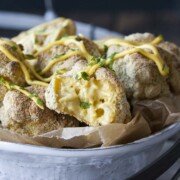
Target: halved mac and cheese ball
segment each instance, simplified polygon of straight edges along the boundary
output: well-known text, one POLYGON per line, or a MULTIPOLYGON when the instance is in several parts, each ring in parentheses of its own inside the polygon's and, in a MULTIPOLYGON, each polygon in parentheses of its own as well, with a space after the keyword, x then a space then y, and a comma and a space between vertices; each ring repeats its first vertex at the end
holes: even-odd
POLYGON ((67 114, 75 117, 80 121, 92 126, 106 125, 112 123, 127 123, 130 119, 131 115, 129 107, 124 90, 120 83, 114 74, 110 71, 104 68, 97 69, 93 76, 88 78, 86 73, 82 70, 85 70, 87 66, 87 61, 79 61, 73 66, 72 70, 62 75, 57 75, 53 77, 47 90, 45 94, 46 102, 47 107, 59 113, 67 114), (77 77, 80 70, 81 77, 77 77))

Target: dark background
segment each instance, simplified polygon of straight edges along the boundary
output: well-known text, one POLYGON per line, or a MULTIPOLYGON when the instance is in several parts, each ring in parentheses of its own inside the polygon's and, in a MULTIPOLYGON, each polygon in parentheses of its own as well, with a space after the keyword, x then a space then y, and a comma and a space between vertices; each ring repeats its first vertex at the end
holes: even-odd
MULTIPOLYGON (((53 4, 55 12, 60 16, 68 17, 80 21, 90 23, 123 33, 123 34, 127 34, 135 32, 151 32, 157 34, 163 34, 167 40, 177 42, 180 46, 180 0, 116 0, 102 0, 90 0, 92 1, 85 0, 79 1, 81 0, 53 0, 53 4)), ((43 15, 46 9, 43 0, 2 0, 0 3, 0 11, 13 11, 30 13, 43 15)), ((0 31, 2 36, 4 31, 0 31)))

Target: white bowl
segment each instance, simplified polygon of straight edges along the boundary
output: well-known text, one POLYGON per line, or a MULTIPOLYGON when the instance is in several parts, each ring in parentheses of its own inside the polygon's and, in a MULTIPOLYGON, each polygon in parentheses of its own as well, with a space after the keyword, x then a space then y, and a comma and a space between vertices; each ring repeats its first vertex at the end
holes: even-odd
MULTIPOLYGON (((60 149, 18 144, 0 141, 0 180, 64 180, 97 180, 101 179, 106 180, 114 180, 125 179, 131 176, 160 156, 163 146, 167 140, 180 131, 180 123, 176 123, 168 127, 160 132, 143 139, 124 145, 120 145, 109 147, 86 149, 60 149)), ((96 38, 101 38, 107 35, 110 36, 115 36, 122 35, 97 27, 95 33, 92 35, 96 38)), ((92 34, 92 29, 95 27, 81 23, 77 23, 79 32, 87 35, 92 34)))
POLYGON ((110 147, 87 149, 60 149, 44 147, 40 147, 31 145, 26 145, 4 142, 0 142, 0 179, 3 180, 47 180, 73 180, 90 180, 101 179, 105 180, 114 179, 112 180, 125 179, 131 176, 150 163, 154 160, 161 155, 161 150, 165 142, 171 137, 180 131, 180 123, 176 123, 166 128, 160 132, 150 136, 128 144, 124 145, 119 145, 110 147))

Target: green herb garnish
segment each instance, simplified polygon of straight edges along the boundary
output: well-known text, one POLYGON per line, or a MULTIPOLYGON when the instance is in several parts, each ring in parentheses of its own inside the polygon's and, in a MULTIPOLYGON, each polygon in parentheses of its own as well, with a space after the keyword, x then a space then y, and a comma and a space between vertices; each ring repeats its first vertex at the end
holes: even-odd
POLYGON ((93 56, 89 63, 90 67, 91 66, 95 65, 96 62, 95 61, 96 57, 94 56, 93 56))
POLYGON ((31 93, 33 94, 29 95, 29 98, 36 97, 37 97, 39 96, 35 93, 31 93))
POLYGON ((16 46, 11 46, 11 48, 14 52, 18 49, 17 48, 16 46))
POLYGON ((31 60, 31 59, 35 59, 35 57, 33 55, 29 54, 25 54, 25 58, 31 60))
POLYGON ((38 98, 36 102, 38 104, 36 105, 43 106, 43 101, 42 100, 38 98))
POLYGON ((19 89, 24 90, 26 89, 23 87, 19 87, 19 89))
POLYGON ((90 108, 91 104, 87 102, 80 102, 80 106, 82 109, 86 109, 90 108))
POLYGON ((0 84, 4 84, 5 82, 4 78, 0 77, 0 84))
POLYGON ((106 45, 104 45, 104 51, 106 54, 108 50, 108 46, 106 45))
POLYGON ((112 60, 113 60, 115 56, 117 53, 118 52, 115 52, 111 54, 108 58, 112 60))
POLYGON ((64 51, 63 53, 55 55, 53 58, 53 59, 57 59, 64 55, 65 55, 64 51))
POLYGON ((108 58, 108 66, 111 70, 114 62, 114 58, 117 53, 118 52, 115 52, 111 54, 108 58))
POLYGON ((94 55, 89 64, 91 66, 92 66, 96 64, 100 64, 100 66, 104 66, 105 59, 101 57, 96 57, 94 55))
POLYGON ((82 71, 84 72, 81 72, 81 76, 84 80, 88 80, 89 76, 86 72, 82 71))
POLYGON ((35 37, 34 42, 36 44, 38 44, 38 41, 37 37, 35 37))
POLYGON ((9 86, 10 90, 13 90, 15 85, 16 84, 10 83, 9 82, 9 86))

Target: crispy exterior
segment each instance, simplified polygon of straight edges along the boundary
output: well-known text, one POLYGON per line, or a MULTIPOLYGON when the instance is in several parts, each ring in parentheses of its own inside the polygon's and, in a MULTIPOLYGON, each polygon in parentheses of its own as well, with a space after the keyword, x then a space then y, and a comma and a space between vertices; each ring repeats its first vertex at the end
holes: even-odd
MULTIPOLYGON (((3 103, 4 107, 4 113, 5 111, 7 117, 1 120, 2 122, 2 126, 18 133, 25 134, 32 136, 34 135, 41 134, 64 127, 75 127, 79 126, 79 122, 74 118, 66 115, 58 114, 56 112, 52 111, 46 107, 45 108, 44 110, 38 108, 36 104, 31 100, 20 92, 14 90, 12 91, 8 91, 5 96, 3 103)), ((38 95, 43 101, 45 103, 44 95, 45 89, 44 87, 36 86, 32 86, 27 88, 28 91, 32 93, 32 92, 38 94, 38 95)))
POLYGON ((127 40, 133 42, 144 42, 148 43, 154 40, 155 38, 155 36, 153 34, 149 33, 145 32, 147 33, 134 33, 130 35, 126 36, 125 35, 125 40, 127 40))
MULTIPOLYGON (((72 52, 71 49, 77 49, 77 46, 72 43, 68 46, 60 45, 54 45, 52 48, 45 52, 40 53, 38 56, 38 63, 36 68, 37 70, 41 70, 47 66, 52 60, 55 56, 60 54, 65 53, 72 52)), ((60 69, 64 69, 70 70, 75 63, 76 62, 81 59, 81 60, 84 58, 79 55, 75 55, 69 58, 64 61, 59 62, 54 65, 50 70, 50 71, 45 74, 48 76, 49 76, 53 74, 56 70, 60 69)), ((100 53, 96 45, 90 40, 86 38, 82 38, 83 41, 86 49, 89 54, 93 56, 100 56, 100 53)))
MULTIPOLYGON (((124 86, 128 98, 143 99, 150 99, 162 96, 170 95, 170 89, 174 93, 180 93, 180 79, 179 58, 178 60, 179 54, 179 48, 173 44, 168 42, 163 42, 155 46, 158 48, 160 54, 169 67, 170 69, 170 73, 168 77, 165 77, 160 74, 154 62, 150 60, 138 53, 130 54, 132 55, 127 55, 123 58, 116 60, 113 65, 113 69, 115 70, 117 76, 124 86)), ((125 39, 130 41, 137 42, 145 42, 149 43, 155 38, 152 34, 148 33, 141 34, 137 33, 125 37, 125 39)), ((107 51, 108 56, 115 52, 123 52, 124 50, 131 49, 130 47, 111 46, 107 51)))
MULTIPOLYGON (((170 74, 167 79, 167 83, 169 84, 170 89, 173 93, 178 94, 180 93, 180 49, 178 46, 171 42, 165 41, 163 41, 156 45, 160 54, 164 60, 170 68, 170 74)), ((143 41, 147 42, 151 42, 156 37, 152 34, 148 33, 136 33, 125 37, 125 39, 134 41, 139 42, 143 42, 143 41)))
POLYGON ((72 20, 63 18, 58 18, 54 20, 44 24, 40 24, 40 25, 31 29, 27 31, 22 32, 17 36, 12 39, 19 44, 22 44, 24 48, 24 53, 27 54, 33 54, 38 50, 36 49, 37 45, 40 45, 42 47, 43 47, 56 40, 59 39, 64 36, 70 35, 74 35, 76 32, 76 28, 74 23, 72 20))
MULTIPOLYGON (((148 43, 154 40, 155 38, 155 36, 153 34, 149 33, 133 33, 133 34, 126 36, 125 35, 125 39, 133 42, 144 42, 148 43)), ((171 42, 165 41, 163 41, 156 45, 156 46, 161 48, 162 49, 163 49, 174 55, 175 55, 179 62, 180 62, 180 48, 178 46, 171 42)))
MULTIPOLYGON (((122 83, 126 91, 127 96, 128 98, 143 99, 149 99, 157 97, 161 95, 168 95, 169 93, 169 88, 167 83, 166 82, 166 77, 160 75, 160 74, 154 62, 146 58, 140 54, 138 53, 133 53, 135 54, 128 55, 115 61, 113 65, 113 69, 116 73, 117 76, 122 83)), ((109 55, 115 52, 120 52, 124 50, 125 48, 111 46, 108 51, 109 55)))
POLYGON ((170 69, 170 73, 168 77, 167 78, 167 82, 169 86, 172 93, 176 94, 180 94, 180 60, 179 62, 178 57, 180 57, 180 56, 177 56, 176 53, 170 52, 169 50, 159 47, 158 48, 158 49, 162 57, 166 62, 170 69))
POLYGON ((112 123, 125 123, 129 121, 131 116, 128 102, 127 102, 125 93, 120 83, 114 74, 108 70, 104 68, 100 68, 96 71, 94 76, 88 81, 82 80, 76 80, 74 77, 78 71, 85 69, 87 65, 87 61, 79 61, 73 66, 72 70, 61 76, 58 76, 59 82, 62 84, 56 85, 56 77, 53 78, 45 94, 47 107, 59 113, 69 114, 74 116, 80 121, 84 122, 89 125, 92 126, 104 125, 112 123), (87 101, 92 105, 87 109, 83 109, 80 105, 81 101, 87 101), (54 92, 58 90, 58 92, 54 92))
MULTIPOLYGON (((0 51, 0 76, 5 78, 5 79, 10 81, 11 82, 16 84, 22 86, 26 84, 23 72, 22 71, 18 62, 14 62, 12 61, 5 55, 0 51)), ((12 53, 16 58, 20 59, 20 58, 17 52, 13 51, 11 47, 9 45, 5 45, 2 47, 4 47, 12 53)), ((7 91, 5 87, 0 85, 0 101, 2 101, 4 96, 6 92, 7 91)), ((15 43, 7 39, 5 40, 12 42, 15 46, 15 43)))

